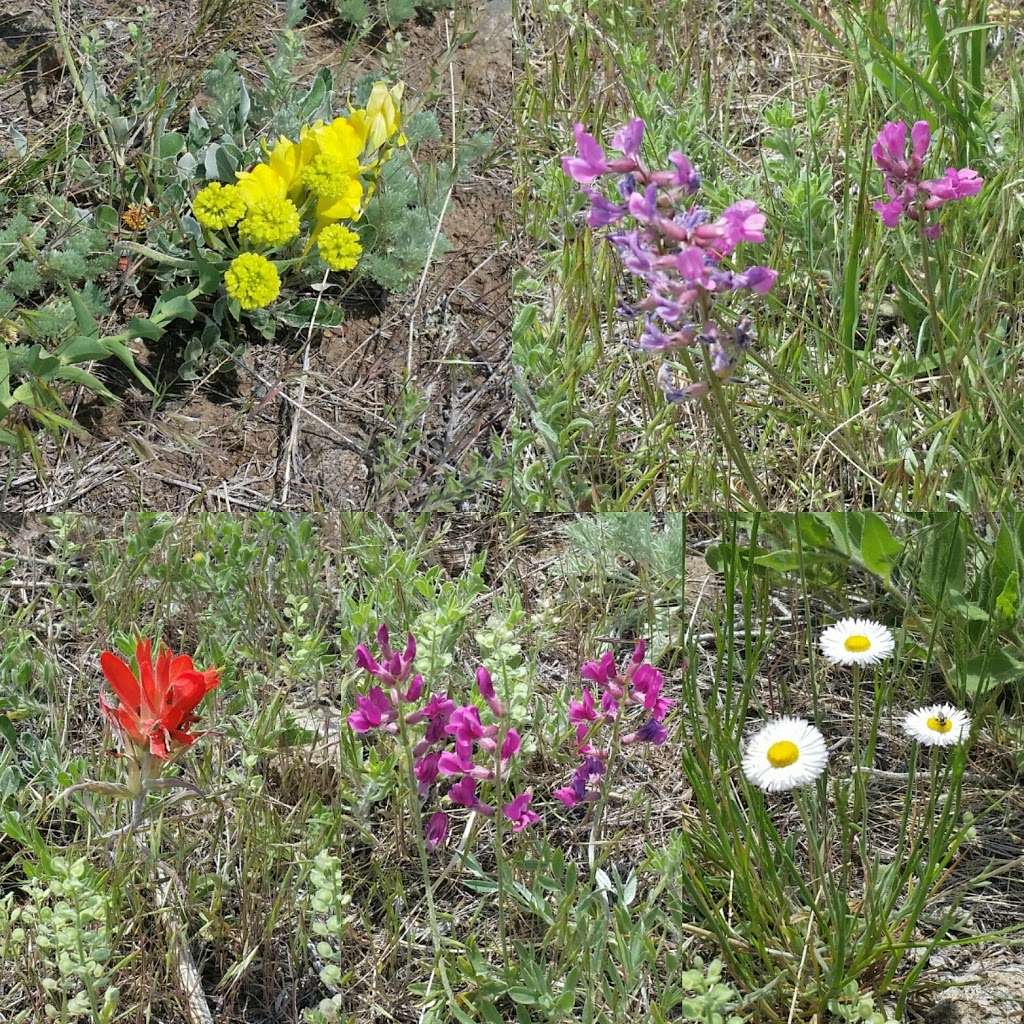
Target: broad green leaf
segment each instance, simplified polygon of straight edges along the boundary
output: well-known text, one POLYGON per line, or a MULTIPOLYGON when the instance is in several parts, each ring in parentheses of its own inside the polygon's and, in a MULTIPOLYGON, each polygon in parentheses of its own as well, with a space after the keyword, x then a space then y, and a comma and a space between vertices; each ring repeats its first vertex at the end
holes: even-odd
POLYGON ((875 512, 864 512, 863 525, 861 540, 861 556, 864 566, 871 572, 889 581, 896 562, 903 550, 903 543, 893 536, 884 521, 875 512))
POLYGON ((1020 595, 1019 586, 1019 572, 1015 569, 1008 578, 1002 590, 996 598, 995 603, 995 611, 998 616, 1012 622, 1017 619, 1020 595))
POLYGON ((185 140, 184 136, 177 132, 171 131, 161 135, 159 143, 159 156, 162 158, 168 158, 175 157, 185 149, 185 140))
POLYGON ((999 687, 1009 682, 1024 676, 1024 664, 1015 653, 1000 647, 992 651, 978 655, 968 660, 963 666, 965 686, 969 694, 973 695, 993 687, 999 687))

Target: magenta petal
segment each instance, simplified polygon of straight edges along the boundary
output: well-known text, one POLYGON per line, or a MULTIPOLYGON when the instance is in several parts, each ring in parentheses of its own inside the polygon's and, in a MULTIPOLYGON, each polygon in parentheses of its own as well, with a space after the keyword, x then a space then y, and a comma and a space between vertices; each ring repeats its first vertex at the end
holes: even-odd
POLYGON ((912 154, 919 162, 923 159, 929 147, 931 138, 931 132, 930 127, 927 121, 922 120, 914 123, 911 130, 912 154))
POLYGON ((501 754, 501 760, 507 760, 513 756, 519 751, 521 744, 520 736, 516 730, 510 728, 507 733, 502 745, 501 754))
POLYGON ((448 815, 443 811, 438 811, 431 815, 428 821, 425 835, 427 849, 431 851, 444 844, 447 837, 449 822, 448 815))
POLYGON ((476 678, 478 689, 481 695, 486 701, 495 698, 495 692, 491 675, 486 667, 481 666, 476 669, 476 678))
POLYGON ((564 787, 554 791, 553 796, 569 808, 580 802, 572 787, 564 787))

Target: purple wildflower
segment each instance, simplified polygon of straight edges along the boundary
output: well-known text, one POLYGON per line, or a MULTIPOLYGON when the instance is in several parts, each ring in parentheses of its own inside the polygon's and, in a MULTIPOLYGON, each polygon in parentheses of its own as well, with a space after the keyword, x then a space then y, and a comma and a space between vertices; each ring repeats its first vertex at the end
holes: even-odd
MULTIPOLYGON (((763 295, 773 287, 778 273, 766 267, 752 267, 740 273, 720 264, 743 243, 764 243, 766 216, 753 201, 745 199, 728 206, 714 222, 706 209, 688 203, 700 185, 700 175, 681 151, 671 151, 667 169, 650 169, 639 155, 645 127, 643 121, 635 118, 613 136, 613 146, 622 152, 622 158, 608 158, 595 138, 576 125, 577 156, 563 157, 564 172, 580 184, 589 200, 588 225, 593 228, 614 226, 607 238, 617 250, 624 270, 638 278, 642 296, 637 302, 624 301, 622 306, 645 313, 643 328, 638 339, 626 342, 631 348, 658 353, 691 345, 698 329, 678 331, 673 328, 696 306, 705 320, 711 300, 720 293, 744 290, 763 295), (621 174, 614 200, 595 184, 605 174, 621 174)), ((712 367, 719 376, 728 377, 738 360, 738 350, 723 343, 710 350, 712 367)), ((669 401, 705 394, 707 389, 696 386, 677 388, 670 370, 659 373, 659 383, 669 401)))
POLYGON ((948 168, 943 178, 922 181, 923 164, 931 142, 931 131, 927 121, 917 121, 911 129, 910 148, 908 153, 905 122, 887 122, 880 131, 872 148, 872 159, 883 173, 884 185, 889 201, 878 201, 872 205, 887 228, 897 227, 903 217, 922 222, 922 230, 927 238, 934 239, 940 231, 938 222, 926 223, 926 214, 946 203, 976 195, 985 182, 972 168, 948 168))
POLYGON ((349 726, 357 733, 366 733, 378 727, 398 731, 394 725, 397 715, 395 707, 381 689, 375 686, 370 689, 366 695, 356 695, 357 710, 352 712, 348 717, 349 726))
POLYGON ((426 829, 425 838, 428 851, 432 851, 438 847, 444 845, 447 837, 449 822, 448 815, 443 811, 438 811, 430 816, 426 829))
POLYGON ((502 809, 504 814, 513 823, 513 831, 517 833, 522 831, 530 825, 540 820, 539 815, 527 808, 533 797, 532 789, 528 789, 508 803, 504 805, 502 809))

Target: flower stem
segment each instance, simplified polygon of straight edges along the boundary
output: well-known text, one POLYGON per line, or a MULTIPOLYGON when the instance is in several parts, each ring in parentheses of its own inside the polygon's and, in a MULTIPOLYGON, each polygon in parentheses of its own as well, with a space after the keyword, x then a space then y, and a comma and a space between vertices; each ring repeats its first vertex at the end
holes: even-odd
MULTIPOLYGON (((766 512, 769 507, 744 453, 742 444, 735 431, 731 413, 724 399, 720 382, 711 369, 709 356, 705 351, 704 356, 708 373, 709 392, 718 416, 712 416, 720 426, 719 433, 730 457, 743 479, 758 509, 766 512)), ((710 410, 712 402, 707 402, 710 410)))
POLYGON ((924 217, 922 215, 917 221, 921 246, 921 254, 926 280, 926 296, 928 305, 931 336, 942 374, 943 390, 951 403, 955 402, 952 380, 946 358, 942 324, 938 312, 936 300, 936 282, 929 249, 930 243, 925 233, 924 217))
POLYGON ((397 702, 399 732, 404 752, 407 784, 407 796, 410 809, 410 817, 414 824, 413 831, 418 852, 436 961, 445 993, 453 1005, 455 997, 446 973, 437 915, 433 895, 433 889, 423 831, 422 817, 418 803, 418 788, 414 770, 414 758, 406 724, 400 696, 397 702))

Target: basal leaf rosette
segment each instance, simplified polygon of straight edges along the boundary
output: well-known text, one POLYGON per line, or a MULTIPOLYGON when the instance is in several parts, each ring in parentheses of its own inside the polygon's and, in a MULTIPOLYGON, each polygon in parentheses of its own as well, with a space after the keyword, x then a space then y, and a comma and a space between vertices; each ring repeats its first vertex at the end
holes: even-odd
POLYGON ((314 268, 317 255, 329 271, 348 272, 356 268, 363 249, 356 227, 377 185, 380 170, 396 146, 404 145, 401 109, 402 83, 390 88, 380 81, 374 85, 365 108, 349 108, 349 114, 303 126, 297 139, 281 137, 271 146, 263 145, 265 159, 247 170, 238 172, 234 183, 210 182, 194 196, 193 212, 210 247, 220 253, 225 291, 239 309, 249 311, 266 307, 278 299, 291 282, 288 277, 314 268))

